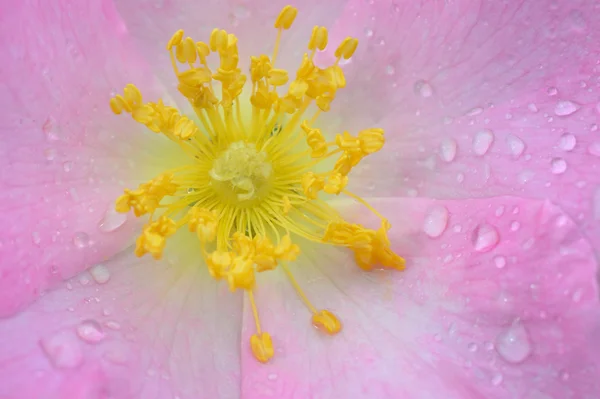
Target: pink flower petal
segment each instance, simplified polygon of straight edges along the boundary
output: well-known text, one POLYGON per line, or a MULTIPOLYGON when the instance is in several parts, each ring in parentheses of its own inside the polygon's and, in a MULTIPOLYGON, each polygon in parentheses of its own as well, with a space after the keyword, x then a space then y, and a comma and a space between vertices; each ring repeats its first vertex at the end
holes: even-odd
POLYGON ((149 259, 138 259, 129 253, 102 265, 98 265, 62 284, 17 316, 0 321, 0 334, 4 340, 0 352, 0 371, 3 376, 0 386, 0 398, 58 399, 71 398, 109 397, 116 399, 158 397, 162 398, 239 397, 239 336, 242 306, 240 295, 230 293, 225 285, 218 285, 208 274, 204 265, 198 264, 188 251, 197 256, 193 242, 185 242, 187 247, 177 248, 178 257, 160 262, 149 259))
MULTIPOLYGON (((271 332, 277 353, 269 365, 260 365, 253 359, 247 344, 242 348, 243 392, 247 398, 283 397, 419 398, 596 397, 600 392, 597 379, 599 347, 597 343, 600 321, 596 267, 591 246, 572 220, 557 207, 546 202, 507 197, 493 199, 445 201, 397 199, 371 201, 392 221, 391 239, 397 251, 407 257, 407 271, 363 273, 347 252, 320 248, 305 254, 304 261, 293 266, 293 272, 316 307, 330 309, 341 318, 344 328, 337 337, 324 336, 310 327, 309 314, 286 280, 273 274, 261 276, 256 294, 263 330, 271 332), (423 223, 441 206, 448 211, 448 227, 438 236, 430 238, 423 223), (486 234, 494 230, 499 238, 487 242, 487 251, 476 251, 484 225, 486 234)), ((243 337, 246 341, 255 330, 250 309, 246 309, 243 337)), ((357 215, 356 208, 349 208, 350 214, 357 215)))
POLYGON ((150 171, 140 170, 138 161, 152 149, 154 138, 143 138, 146 150, 138 150, 143 130, 126 117, 117 117, 110 112, 108 101, 113 90, 119 90, 132 78, 147 83, 150 95, 154 86, 145 66, 136 57, 126 38, 126 29, 109 2, 101 1, 79 3, 63 1, 53 4, 28 5, 20 1, 4 6, 1 19, 2 32, 0 45, 6 58, 0 76, 3 87, 1 91, 2 112, 0 160, 0 222, 3 227, 0 238, 0 316, 8 315, 25 305, 55 282, 74 274, 122 249, 134 230, 126 215, 114 214, 114 200, 122 191, 123 186, 137 185, 136 180, 144 178, 150 171))
MULTIPOLYGON (((338 96, 331 112, 341 122, 340 127, 380 125, 385 128, 388 142, 380 154, 365 159, 365 169, 358 168, 350 181, 358 191, 372 195, 400 195, 455 198, 512 195, 549 199, 561 207, 589 232, 595 246, 600 246, 600 224, 595 223, 600 207, 600 167, 598 125, 598 57, 600 53, 600 17, 595 3, 583 0, 540 5, 534 1, 489 2, 459 1, 448 3, 374 1, 352 1, 329 36, 332 44, 348 35, 358 36, 360 42, 355 58, 345 66, 348 87, 338 96), (372 175, 383 168, 388 172, 373 180, 372 175)), ((331 61, 333 48, 322 56, 331 61)))

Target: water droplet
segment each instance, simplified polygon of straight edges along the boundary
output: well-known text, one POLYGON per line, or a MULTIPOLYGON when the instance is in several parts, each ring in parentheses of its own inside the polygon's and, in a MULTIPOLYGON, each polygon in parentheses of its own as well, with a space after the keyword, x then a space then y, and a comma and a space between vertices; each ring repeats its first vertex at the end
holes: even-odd
POLYGON ((73 241, 74 245, 78 248, 82 249, 86 247, 90 244, 90 238, 88 234, 84 232, 78 232, 74 234, 73 241))
POLYGON ((557 116, 567 116, 572 114, 578 110, 579 106, 573 102, 568 100, 561 100, 555 105, 554 112, 557 116))
POLYGON ((53 365, 58 368, 75 368, 82 364, 83 360, 83 353, 81 347, 72 332, 62 331, 46 337, 45 337, 40 340, 40 345, 44 353, 53 365))
POLYGON ((57 154, 57 152, 56 150, 52 148, 49 148, 44 151, 45 158, 49 161, 51 161, 55 159, 57 154))
POLYGON ((374 33, 372 29, 366 28, 365 27, 364 33, 365 31, 365 36, 368 37, 372 37, 374 33))
POLYGON ((468 346, 468 350, 471 352, 476 352, 478 349, 478 345, 475 343, 470 343, 468 346))
POLYGON ((72 169, 72 162, 67 161, 63 163, 63 170, 66 172, 70 172, 72 169))
POLYGON ((267 379, 271 381, 275 381, 278 377, 278 375, 274 373, 270 373, 267 377, 267 379))
POLYGON ((110 320, 108 321, 107 321, 103 324, 108 328, 114 330, 119 330, 121 329, 121 325, 118 322, 110 320))
POLYGON ((560 376, 561 380, 566 381, 568 381, 570 377, 570 373, 564 370, 560 372, 560 376))
POLYGON ((427 98, 432 96, 433 94, 433 90, 431 85, 425 81, 423 80, 418 80, 414 85, 414 90, 415 94, 419 95, 422 97, 427 98))
POLYGON ((553 96, 557 94, 558 94, 558 89, 555 87, 550 87, 547 89, 547 93, 549 96, 553 96))
POLYGON ((473 150, 475 154, 481 156, 487 153, 494 140, 494 134, 489 130, 483 130, 476 133, 473 140, 473 150))
POLYGON ((42 127, 43 132, 45 133, 48 140, 51 141, 56 141, 60 139, 60 130, 57 124, 55 119, 53 117, 49 117, 45 122, 43 126, 42 127))
POLYGON ((511 231, 515 231, 519 230, 520 227, 520 223, 517 221, 513 221, 510 226, 511 230, 511 231))
POLYGON ((560 137, 558 145, 560 149, 564 150, 565 151, 570 151, 574 149, 577 141, 575 136, 569 133, 565 133, 560 137))
POLYGON ((449 216, 448 210, 443 206, 439 205, 431 208, 429 212, 425 218, 423 226, 423 232, 430 237, 434 238, 438 237, 446 230, 448 222, 449 216))
POLYGON ((240 19, 244 19, 249 17, 250 15, 250 11, 246 6, 242 5, 236 5, 233 10, 233 13, 236 18, 240 19))
POLYGON ((40 244, 41 240, 40 233, 36 231, 32 232, 32 241, 36 246, 40 244))
POLYGON ((116 230, 120 227, 126 222, 127 218, 127 214, 118 212, 111 206, 105 213, 104 217, 100 222, 98 227, 100 231, 105 232, 112 232, 116 230))
POLYGON ((83 340, 87 342, 94 343, 98 342, 104 339, 105 335, 99 323, 93 320, 86 320, 81 323, 77 328, 77 335, 83 340))
POLYGON ((466 112, 465 116, 475 116, 480 114, 484 112, 483 108, 479 107, 475 107, 466 112))
POLYGON ((599 157, 600 157, 600 142, 594 142, 596 143, 592 143, 588 148, 588 152, 592 155, 599 157))
POLYGON ((485 223, 476 227, 474 231, 473 230, 472 240, 475 250, 479 252, 486 252, 491 250, 498 244, 499 240, 499 235, 497 229, 493 226, 485 223))
POLYGON ((455 140, 447 138, 442 140, 440 147, 440 153, 442 160, 447 162, 451 162, 455 159, 457 151, 457 144, 455 140))
POLYGON ((528 105, 528 109, 532 112, 538 112, 538 108, 535 103, 531 103, 529 104, 528 105))
POLYGON ((580 288, 579 288, 572 294, 572 298, 573 302, 577 303, 580 302, 583 296, 583 290, 580 288))
POLYGON ((524 325, 520 321, 515 321, 507 330, 499 334, 496 340, 496 350, 502 358, 511 363, 521 363, 531 354, 531 345, 529 339, 529 337, 524 325))
POLYGON ((560 174, 564 173, 567 169, 567 164, 565 160, 561 158, 553 158, 551 162, 551 170, 553 174, 560 174))
POLYGON ((503 378, 502 374, 498 373, 495 373, 492 378, 491 381, 492 385, 497 386, 501 384, 503 380, 503 378))
POLYGON ((505 211, 505 206, 501 205, 496 209, 495 214, 498 218, 499 217, 503 215, 505 211))
POLYGON ((103 284, 109 281, 110 277, 110 272, 107 267, 102 264, 97 264, 99 265, 94 266, 90 269, 90 273, 96 282, 100 284, 103 284))
POLYGON ((387 67, 386 65, 386 73, 391 76, 392 74, 393 76, 395 72, 395 68, 391 65, 388 65, 387 67))
POLYGON ((511 153, 516 157, 518 157, 524 152, 525 148, 525 143, 518 137, 513 135, 509 135, 506 137, 506 141, 509 147, 511 153))
POLYGON ((497 268, 501 269, 505 267, 506 265, 506 258, 503 256, 497 256, 495 257, 494 258, 494 263, 497 268))
POLYGON ((527 169, 522 171, 517 175, 517 179, 520 184, 525 184, 529 182, 535 176, 535 172, 527 169))

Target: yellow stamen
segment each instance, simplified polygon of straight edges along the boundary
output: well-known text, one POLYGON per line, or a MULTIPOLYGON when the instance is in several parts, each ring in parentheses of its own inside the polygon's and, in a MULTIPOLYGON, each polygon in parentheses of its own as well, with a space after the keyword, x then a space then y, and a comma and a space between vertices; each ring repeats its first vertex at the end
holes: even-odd
POLYGON ((297 293, 312 314, 312 323, 327 334, 337 334, 343 326, 331 311, 314 308, 285 263, 295 262, 302 249, 296 244, 300 238, 322 245, 333 245, 352 250, 358 267, 368 270, 378 267, 399 270, 404 268, 404 259, 393 252, 387 233, 391 227, 388 221, 365 200, 346 189, 353 169, 366 157, 378 152, 385 143, 384 130, 377 128, 363 129, 356 136, 348 132, 328 132, 316 125, 319 114, 330 111, 332 103, 346 85, 344 72, 338 61, 352 57, 358 45, 358 39, 347 38, 335 49, 336 63, 325 68, 317 67, 313 61, 314 54, 328 47, 328 33, 325 27, 314 27, 308 45, 308 50, 295 73, 275 66, 280 49, 282 32, 291 27, 297 14, 296 7, 285 6, 275 21, 277 34, 273 55, 251 56, 248 76, 244 73, 246 66, 239 66, 238 37, 224 30, 214 29, 206 42, 196 41, 179 30, 171 37, 166 46, 177 82, 177 89, 190 103, 194 113, 186 115, 159 100, 145 103, 139 88, 129 83, 121 93, 111 98, 109 104, 114 114, 126 114, 152 131, 163 136, 183 151, 181 166, 164 172, 133 190, 127 189, 115 202, 117 212, 132 212, 139 217, 148 214, 148 221, 137 240, 135 252, 138 257, 148 253, 158 260, 163 256, 167 241, 179 228, 197 236, 198 254, 204 259, 210 276, 226 283, 231 291, 246 290, 255 321, 256 333, 250 337, 251 352, 259 362, 266 362, 275 355, 271 335, 262 331, 253 292, 259 284, 260 274, 282 268, 297 293), (357 201, 381 219, 381 226, 376 230, 348 222, 324 200, 332 195, 344 195, 357 201), (333 162, 333 170, 325 168, 333 162), (248 80, 250 87, 244 92, 248 80))

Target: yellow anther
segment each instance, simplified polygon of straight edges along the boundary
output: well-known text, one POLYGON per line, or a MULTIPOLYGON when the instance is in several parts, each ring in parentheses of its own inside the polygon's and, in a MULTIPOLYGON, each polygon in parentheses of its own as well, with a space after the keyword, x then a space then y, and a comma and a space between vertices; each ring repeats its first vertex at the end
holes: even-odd
POLYGON ((237 256, 233 258, 230 270, 228 271, 227 276, 229 287, 232 292, 238 289, 250 290, 254 287, 255 281, 253 263, 252 259, 241 256, 237 256))
POLYGON ((334 335, 341 331, 342 325, 340 321, 332 312, 326 310, 322 310, 312 315, 312 322, 315 327, 320 330, 330 335, 334 335))
POLYGON ((333 172, 329 177, 323 189, 326 193, 331 194, 339 195, 346 186, 348 182, 348 177, 337 172, 333 172))
POLYGON ((312 148, 311 155, 312 158, 320 158, 326 155, 328 147, 325 139, 323 135, 319 129, 315 129, 309 128, 305 120, 301 126, 307 135, 307 144, 312 148))
POLYGON ((177 137, 183 140, 187 140, 194 136, 199 132, 194 122, 186 117, 181 117, 176 123, 173 130, 173 134, 177 137))
POLYGON ((329 83, 331 87, 337 90, 346 86, 346 81, 344 73, 342 69, 339 65, 334 65, 336 66, 329 67, 325 69, 325 74, 329 83))
POLYGON ((211 71, 207 68, 203 67, 201 68, 193 68, 181 73, 178 77, 180 82, 185 85, 197 87, 198 86, 209 82, 212 80, 212 76, 211 71))
POLYGON ((268 56, 264 55, 257 56, 259 57, 253 56, 251 58, 251 64, 250 68, 252 81, 255 82, 268 76, 269 72, 272 67, 271 62, 268 56))
POLYGON ((206 43, 202 42, 196 42, 196 49, 201 62, 204 66, 206 63, 206 58, 210 53, 210 48, 206 43))
POLYGON ((255 263, 257 272, 261 272, 275 269, 277 265, 277 261, 274 252, 275 248, 269 239, 265 237, 261 236, 256 236, 253 241, 254 245, 254 251, 253 262, 255 263))
POLYGON ((201 242, 211 242, 215 240, 218 221, 218 215, 214 212, 207 209, 195 206, 188 211, 188 227, 191 232, 196 232, 201 242))
POLYGON ((287 215, 290 211, 292 209, 292 205, 290 200, 288 196, 283 196, 282 201, 283 199, 283 205, 282 210, 283 208, 283 213, 287 215))
POLYGON ((321 26, 314 26, 311 37, 308 46, 309 50, 313 50, 313 51, 317 49, 322 51, 326 48, 328 41, 328 32, 326 28, 321 26))
POLYGON ((166 47, 167 50, 171 50, 173 47, 178 45, 181 41, 183 37, 184 31, 180 29, 181 30, 176 31, 169 41, 166 47))
POLYGON ((127 84, 124 90, 124 100, 133 108, 142 105, 142 96, 139 90, 135 85, 131 84, 127 84))
POLYGON ((129 106, 121 95, 118 95, 112 98, 111 98, 109 103, 112 111, 116 114, 121 114, 124 110, 127 112, 131 112, 131 110, 130 106, 129 106))
POLYGON ((335 57, 340 58, 349 59, 354 53, 358 45, 358 40, 351 37, 346 37, 342 42, 336 50, 335 53, 335 57))
POLYGON ((288 90, 288 94, 298 99, 302 98, 305 94, 308 89, 308 84, 306 81, 300 80, 296 80, 292 82, 291 83, 288 90))
POLYGON ((317 199, 319 191, 323 189, 325 182, 323 178, 314 174, 313 172, 306 172, 302 177, 301 182, 305 196, 309 199, 317 199))
POLYGON ((336 135, 336 143, 339 148, 347 151, 356 150, 360 150, 360 146, 361 144, 359 139, 351 135, 347 132, 343 132, 343 134, 336 135))
POLYGON ((255 248, 253 240, 248 236, 238 231, 234 233, 231 239, 234 252, 238 255, 245 258, 253 256, 255 248))
POLYGON ((209 41, 210 49, 213 51, 223 52, 227 50, 228 40, 228 33, 224 30, 214 29, 210 36, 210 43, 209 41))
POLYGON ((296 17, 298 11, 296 8, 289 5, 286 5, 281 11, 277 18, 275 22, 274 27, 278 29, 282 29, 286 30, 290 28, 296 17))
POLYGON ((268 362, 272 358, 274 354, 274 350, 271 338, 269 334, 265 332, 261 334, 256 334, 252 335, 250 342, 252 352, 254 356, 259 362, 264 363, 268 362))
POLYGON ((187 37, 178 45, 177 52, 179 52, 179 48, 181 47, 184 61, 181 62, 194 63, 196 60, 197 54, 196 45, 194 41, 189 37, 187 37))
POLYGON ((289 235, 290 234, 286 234, 281 240, 275 248, 274 254, 277 259, 288 261, 294 261, 297 257, 299 255, 300 251, 299 247, 295 244, 293 244, 289 235))
POLYGON ((326 112, 330 110, 330 105, 334 98, 334 95, 330 93, 325 93, 321 95, 316 97, 316 103, 319 108, 324 112, 326 112))
POLYGON ((174 221, 165 216, 161 216, 158 220, 145 226, 141 235, 137 238, 135 252, 136 256, 140 257, 149 252, 156 260, 161 259, 166 242, 166 238, 174 234, 177 228, 174 221))
POLYGON ((232 262, 232 256, 230 252, 224 251, 215 251, 205 258, 209 272, 213 278, 217 279, 221 279, 226 277, 232 262))
POLYGON ((137 190, 131 190, 125 189, 124 194, 117 199, 115 208, 117 212, 126 213, 133 209, 135 215, 139 217, 144 214, 154 212, 159 205, 160 201, 166 196, 174 194, 178 186, 172 182, 172 175, 168 174, 163 174, 146 183, 141 184, 137 190))
POLYGON ((287 83, 288 81, 288 73, 286 70, 280 69, 271 69, 268 74, 269 78, 268 81, 270 85, 277 86, 281 86, 287 83))
POLYGON ((360 141, 360 148, 364 154, 371 154, 380 150, 383 146, 385 142, 384 134, 384 130, 379 128, 371 128, 359 132, 358 137, 360 141))

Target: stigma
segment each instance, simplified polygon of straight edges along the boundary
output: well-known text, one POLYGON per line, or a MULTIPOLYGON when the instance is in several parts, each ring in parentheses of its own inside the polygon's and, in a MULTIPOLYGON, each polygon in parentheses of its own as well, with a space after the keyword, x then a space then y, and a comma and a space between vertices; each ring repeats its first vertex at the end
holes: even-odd
POLYGON ((267 362, 275 355, 271 335, 263 329, 254 295, 258 285, 256 276, 261 273, 275 271, 284 273, 310 313, 312 324, 320 331, 333 336, 342 330, 342 323, 332 311, 315 307, 295 279, 291 269, 302 249, 295 243, 300 239, 341 247, 354 253, 357 266, 367 271, 377 268, 403 270, 406 261, 391 249, 387 233, 392 225, 362 198, 346 189, 351 173, 365 157, 378 152, 386 142, 381 128, 366 128, 353 134, 346 131, 336 134, 319 129, 319 115, 330 111, 330 106, 346 83, 340 60, 352 58, 359 41, 350 37, 343 40, 335 50, 336 62, 322 69, 313 62, 315 54, 328 46, 328 30, 324 27, 314 26, 306 52, 293 78, 288 71, 276 66, 282 34, 292 26, 297 13, 297 8, 285 6, 274 23, 277 34, 273 54, 251 56, 248 75, 239 66, 238 39, 234 34, 218 29, 213 30, 207 42, 196 41, 177 30, 166 45, 180 93, 189 100, 194 113, 186 116, 160 99, 155 102, 145 102, 138 88, 130 83, 109 102, 114 114, 127 114, 152 131, 165 137, 187 155, 176 169, 167 170, 135 189, 127 189, 116 201, 116 211, 148 218, 136 242, 135 255, 149 255, 158 260, 163 256, 167 241, 179 230, 196 236, 198 248, 211 276, 226 283, 231 291, 243 290, 249 299, 257 330, 248 343, 253 354, 259 362, 267 362), (380 219, 380 228, 374 229, 346 221, 326 200, 342 194, 356 201, 380 219))

